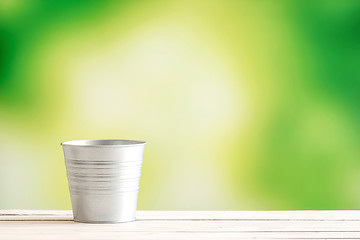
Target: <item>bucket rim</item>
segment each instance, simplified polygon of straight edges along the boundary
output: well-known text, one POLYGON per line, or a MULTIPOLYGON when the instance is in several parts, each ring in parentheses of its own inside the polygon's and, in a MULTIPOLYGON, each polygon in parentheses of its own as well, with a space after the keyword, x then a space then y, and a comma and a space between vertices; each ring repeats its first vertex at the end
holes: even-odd
POLYGON ((86 147, 128 147, 135 146, 144 145, 147 143, 144 141, 135 140, 117 139, 89 139, 87 140, 72 140, 61 142, 62 147, 63 146, 67 146, 86 147))

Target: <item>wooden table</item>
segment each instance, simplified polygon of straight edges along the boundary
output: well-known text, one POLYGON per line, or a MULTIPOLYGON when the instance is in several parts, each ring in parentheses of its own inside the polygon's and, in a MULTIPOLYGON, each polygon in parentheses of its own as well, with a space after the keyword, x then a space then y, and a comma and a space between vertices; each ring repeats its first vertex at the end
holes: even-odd
POLYGON ((202 239, 206 240, 217 239, 334 239, 360 239, 360 211, 137 211, 137 221, 128 223, 116 224, 87 224, 72 222, 72 211, 47 211, 25 210, 1 210, 0 215, 0 240, 7 240, 34 239, 38 240, 43 239, 49 240, 54 239, 64 240, 69 239, 154 239, 158 240, 167 239, 202 239))

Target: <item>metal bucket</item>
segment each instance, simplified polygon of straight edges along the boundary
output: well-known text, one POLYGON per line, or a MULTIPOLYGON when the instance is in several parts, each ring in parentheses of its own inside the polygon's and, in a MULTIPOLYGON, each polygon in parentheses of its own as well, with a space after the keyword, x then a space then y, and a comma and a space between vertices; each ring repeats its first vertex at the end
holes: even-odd
POLYGON ((90 223, 114 223, 134 221, 135 219, 143 156, 144 149, 146 142, 141 141, 123 140, 76 140, 60 143, 63 147, 68 180, 74 218, 74 221, 90 223))

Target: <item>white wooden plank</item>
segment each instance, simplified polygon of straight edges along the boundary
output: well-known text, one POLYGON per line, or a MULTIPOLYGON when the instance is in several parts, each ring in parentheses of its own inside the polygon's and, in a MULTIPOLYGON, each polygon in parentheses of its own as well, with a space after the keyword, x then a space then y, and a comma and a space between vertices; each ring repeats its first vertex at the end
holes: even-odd
POLYGON ((69 221, 73 220, 73 215, 71 210, 0 210, 0 221, 69 221))
MULTIPOLYGON (((298 220, 321 221, 325 220, 328 221, 360 221, 360 210, 355 210, 349 211, 137 211, 137 220, 216 220, 275 220, 291 220, 293 221, 298 220)), ((72 220, 72 212, 68 210, 0 210, 0 221, 19 220, 42 220, 46 221, 59 220, 72 220)))
POLYGON ((19 231, 18 233, 0 233, 0 238, 8 240, 20 240, 24 239, 29 240, 67 240, 71 239, 82 240, 92 240, 96 239, 107 240, 117 240, 121 239, 134 240, 181 240, 185 239, 198 240, 222 240, 245 239, 360 239, 360 233, 356 232, 287 232, 254 232, 240 233, 198 232, 194 233, 182 232, 110 232, 95 232, 91 231, 85 232, 74 232, 68 233, 60 231, 53 233, 44 232, 38 233, 28 233, 19 231))
POLYGON ((324 220, 331 221, 329 220, 339 221, 343 220, 352 221, 360 221, 360 210, 341 210, 313 211, 310 210, 306 211, 137 211, 137 219, 142 220, 192 220, 203 219, 212 220, 210 219, 219 220, 314 220, 324 220))
POLYGON ((54 232, 60 231, 65 232, 86 232, 90 231, 111 232, 258 232, 279 232, 284 231, 309 232, 327 232, 336 231, 349 232, 360 231, 360 222, 356 221, 318 221, 314 222, 310 221, 228 221, 207 221, 203 220, 199 221, 159 221, 137 221, 128 223, 116 224, 91 224, 77 223, 70 221, 59 222, 53 221, 4 221, 0 223, 0 232, 15 232, 19 230, 30 233, 37 232, 39 233, 43 231, 54 232))
POLYGON ((16 239, 96 239, 182 239, 262 239, 360 239, 360 211, 229 211, 199 211, 184 212, 180 211, 141 211, 137 212, 138 221, 120 224, 84 224, 72 222, 72 211, 22 210, 0 210, 0 238, 9 240, 16 239))

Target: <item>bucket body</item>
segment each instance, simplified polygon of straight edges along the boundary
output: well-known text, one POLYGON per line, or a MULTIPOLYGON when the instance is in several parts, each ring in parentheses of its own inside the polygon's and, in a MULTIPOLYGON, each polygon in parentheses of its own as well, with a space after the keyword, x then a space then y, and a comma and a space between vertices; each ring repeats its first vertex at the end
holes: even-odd
POLYGON ((63 148, 73 212, 74 217, 74 221, 90 223, 113 223, 134 221, 135 219, 138 195, 145 142, 141 141, 123 140, 75 140, 62 143, 63 148))

